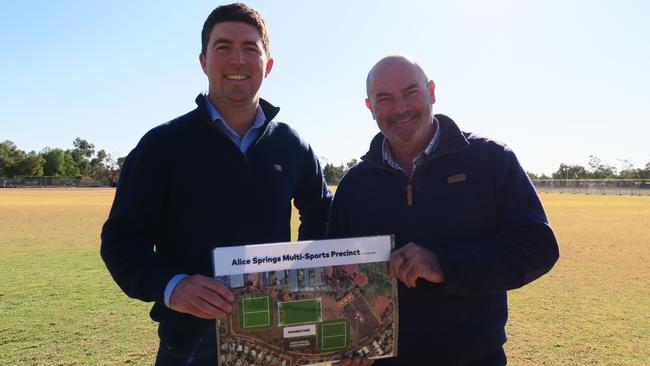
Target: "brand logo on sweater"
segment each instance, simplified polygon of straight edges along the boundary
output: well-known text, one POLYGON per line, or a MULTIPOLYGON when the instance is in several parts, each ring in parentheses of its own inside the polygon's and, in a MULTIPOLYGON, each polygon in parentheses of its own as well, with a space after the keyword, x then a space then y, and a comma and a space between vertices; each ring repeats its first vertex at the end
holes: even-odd
POLYGON ((283 170, 282 166, 279 164, 273 164, 273 170, 276 172, 282 172, 283 170))
POLYGON ((454 175, 448 177, 448 184, 452 184, 460 182, 466 181, 467 179, 466 175, 463 172, 462 174, 458 174, 454 175))

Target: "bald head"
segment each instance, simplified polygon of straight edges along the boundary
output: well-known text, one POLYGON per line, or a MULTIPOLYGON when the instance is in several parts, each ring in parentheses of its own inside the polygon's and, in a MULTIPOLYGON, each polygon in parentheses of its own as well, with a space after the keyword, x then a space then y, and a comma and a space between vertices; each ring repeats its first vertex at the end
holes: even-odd
POLYGON ((410 57, 405 55, 392 55, 384 57, 380 60, 372 67, 367 76, 366 83, 366 89, 368 97, 370 98, 370 91, 375 81, 376 77, 396 69, 412 69, 423 83, 426 84, 429 80, 426 74, 420 65, 410 57))
POLYGON ((409 162, 426 147, 427 143, 431 140, 435 127, 433 120, 432 106, 435 102, 435 84, 429 80, 421 67, 409 57, 400 55, 392 55, 384 58, 377 62, 370 71, 367 78, 367 92, 368 96, 365 102, 382 133, 388 141, 392 152, 407 158, 405 161, 409 162))

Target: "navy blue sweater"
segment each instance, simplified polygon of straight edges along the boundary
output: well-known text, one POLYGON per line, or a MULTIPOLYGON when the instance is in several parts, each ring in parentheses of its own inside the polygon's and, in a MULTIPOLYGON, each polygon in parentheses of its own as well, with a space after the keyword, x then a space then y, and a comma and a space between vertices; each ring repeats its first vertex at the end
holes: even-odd
POLYGON ((437 254, 446 279, 444 284, 433 284, 420 279, 413 290, 399 285, 399 356, 397 360, 379 361, 377 365, 392 364, 407 365, 423 361, 427 364, 461 365, 497 351, 506 340, 504 328, 507 317, 506 291, 525 285, 550 270, 558 258, 558 246, 534 188, 512 151, 505 145, 474 134, 461 132, 452 120, 442 115, 435 115, 440 122, 441 139, 437 148, 410 180, 384 163, 381 155, 382 133, 376 136, 363 160, 345 175, 336 191, 330 221, 329 237, 349 237, 386 234, 394 234, 398 248, 412 241, 424 246, 437 254), (412 189, 411 206, 406 196, 409 184, 412 189))
POLYGON ((318 160, 309 145, 285 124, 271 121, 280 110, 261 99, 260 103, 267 118, 261 135, 245 155, 215 126, 206 109, 204 95, 199 95, 196 100, 198 107, 189 113, 153 129, 146 134, 125 160, 111 211, 102 231, 101 255, 114 279, 127 295, 145 301, 155 301, 151 314, 154 320, 195 333, 215 321, 207 321, 173 311, 164 305, 163 292, 169 280, 178 273, 212 275, 211 247, 228 246, 290 240, 291 199, 300 211, 301 224, 299 231, 300 239, 316 239, 324 237, 331 199, 318 160))

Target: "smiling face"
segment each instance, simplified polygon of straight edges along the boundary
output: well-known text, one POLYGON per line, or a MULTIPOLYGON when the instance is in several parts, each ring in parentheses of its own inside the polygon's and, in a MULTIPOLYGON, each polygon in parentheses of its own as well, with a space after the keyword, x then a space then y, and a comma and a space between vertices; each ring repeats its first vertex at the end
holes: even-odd
POLYGON ((231 107, 244 108, 257 108, 261 84, 263 80, 271 70, 273 63, 273 59, 269 58, 264 48, 261 35, 255 27, 242 22, 223 22, 214 25, 211 31, 205 53, 201 53, 200 58, 201 66, 209 81, 209 97, 218 109, 231 107))
POLYGON ((367 84, 367 94, 366 104, 381 131, 391 145, 409 150, 422 147, 423 149, 431 138, 434 131, 432 105, 435 101, 434 86, 433 81, 428 81, 426 76, 419 66, 409 59, 399 56, 391 56, 383 59, 377 63, 369 73, 367 84))

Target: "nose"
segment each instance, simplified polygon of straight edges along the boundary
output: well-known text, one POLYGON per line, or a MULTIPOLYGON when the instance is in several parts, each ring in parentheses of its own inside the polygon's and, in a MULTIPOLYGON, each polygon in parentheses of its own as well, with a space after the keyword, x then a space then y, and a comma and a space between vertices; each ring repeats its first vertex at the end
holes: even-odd
POLYGON ((394 108, 395 112, 399 113, 403 113, 407 111, 408 111, 409 107, 407 102, 404 97, 400 97, 396 99, 395 107, 394 108))
POLYGON ((246 61, 245 54, 243 50, 239 48, 235 48, 232 53, 231 55, 230 62, 234 64, 244 64, 246 61))

